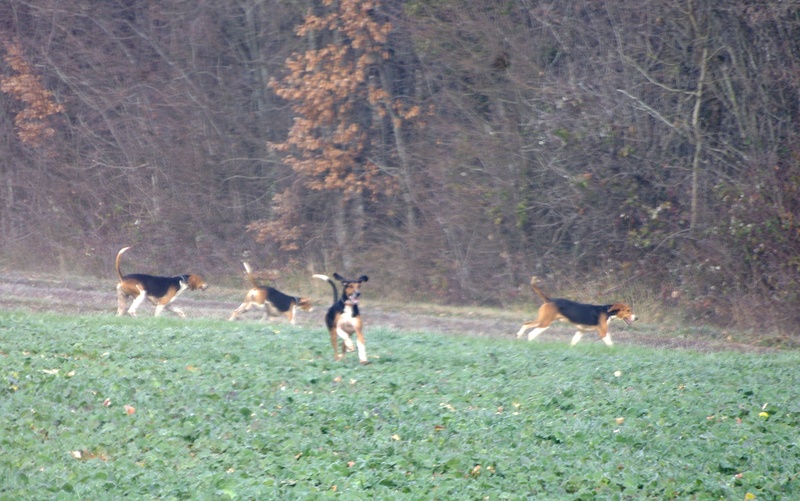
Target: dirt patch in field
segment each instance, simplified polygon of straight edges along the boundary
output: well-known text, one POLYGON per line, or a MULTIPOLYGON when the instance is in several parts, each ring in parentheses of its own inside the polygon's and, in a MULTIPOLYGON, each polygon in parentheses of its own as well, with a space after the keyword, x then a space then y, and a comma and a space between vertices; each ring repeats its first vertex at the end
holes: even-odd
MULTIPOLYGON (((0 273, 0 309, 37 312, 51 311, 61 313, 95 315, 115 315, 117 303, 115 283, 83 278, 68 278, 53 276, 29 276, 7 271, 0 273)), ((494 313, 483 308, 478 312, 463 308, 455 309, 436 307, 427 311, 423 308, 376 304, 367 298, 363 308, 366 327, 381 327, 394 330, 436 332, 446 335, 513 339, 525 316, 520 314, 518 319, 508 312, 498 311, 494 313)), ((679 338, 660 335, 657 329, 643 324, 628 328, 620 324, 612 324, 613 339, 616 344, 646 346, 667 349, 686 349, 704 352, 727 350, 746 352, 763 352, 776 351, 772 348, 726 340, 723 334, 709 336, 707 329, 703 329, 705 338, 694 338, 686 334, 679 338)), ((227 319, 231 312, 239 305, 245 291, 211 288, 206 292, 187 291, 176 301, 190 318, 206 318, 227 319)), ((297 325, 321 328, 328 300, 327 296, 317 300, 314 312, 298 312, 297 325)), ((536 339, 569 342, 574 329, 562 324, 551 328, 536 339)), ((139 315, 153 315, 153 306, 144 303, 139 310, 139 315)), ((261 312, 248 312, 241 321, 258 321, 261 312)), ((587 333, 581 343, 600 342, 597 337, 587 333)), ((282 317, 269 320, 275 323, 286 322, 282 317)), ((682 332, 692 331, 684 328, 682 332)))

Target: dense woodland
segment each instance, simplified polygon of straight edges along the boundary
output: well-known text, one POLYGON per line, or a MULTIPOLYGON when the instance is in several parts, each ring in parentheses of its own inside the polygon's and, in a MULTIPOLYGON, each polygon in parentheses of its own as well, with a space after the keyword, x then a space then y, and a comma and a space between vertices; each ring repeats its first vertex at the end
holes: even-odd
POLYGON ((633 290, 698 320, 797 334, 800 308, 800 1, 702 0, 161 0, 0 0, 0 268, 95 275, 113 280, 112 258, 122 245, 134 245, 137 271, 165 274, 195 271, 214 281, 241 284, 241 259, 285 277, 310 275, 309 271, 369 274, 371 289, 391 297, 500 306, 533 299, 527 283, 532 274, 542 277, 554 294, 570 292, 584 300, 602 299, 579 292, 588 286, 607 297, 633 290))

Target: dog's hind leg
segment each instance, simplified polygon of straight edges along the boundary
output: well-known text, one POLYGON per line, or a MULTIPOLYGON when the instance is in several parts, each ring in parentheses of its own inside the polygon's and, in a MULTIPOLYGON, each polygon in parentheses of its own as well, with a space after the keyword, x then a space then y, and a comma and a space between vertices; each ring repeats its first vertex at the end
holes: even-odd
POLYGON ((521 338, 525 332, 529 329, 534 328, 528 335, 528 342, 534 339, 540 334, 550 326, 539 327, 540 323, 536 321, 524 324, 517 333, 517 338, 521 338))
POLYGON ((579 330, 574 335, 571 341, 570 346, 575 346, 580 340, 583 334, 583 332, 579 330))
POLYGON ((528 337, 528 341, 531 341, 544 331, 550 327, 548 326, 546 327, 538 327, 529 332, 528 337))
POLYGON ((516 337, 520 338, 528 329, 533 329, 528 336, 528 341, 535 339, 540 334, 549 327, 556 318, 557 311, 553 309, 552 303, 546 303, 539 308, 536 320, 524 323, 518 332, 516 337))
POLYGON ((118 303, 117 316, 123 315, 127 305, 127 299, 128 297, 126 293, 122 290, 121 285, 118 285, 117 288, 118 303))
MULTIPOLYGON (((140 293, 133 301, 129 309, 128 308, 128 313, 132 316, 136 316, 136 310, 146 298, 147 295, 145 289, 139 289, 140 293)), ((156 315, 158 313, 158 309, 157 311, 156 315)))
POLYGON ((338 351, 338 340, 339 336, 337 333, 337 329, 334 327, 330 329, 331 344, 333 349, 334 354, 334 358, 337 362, 343 358, 344 348, 344 344, 343 346, 342 355, 338 351))
POLYGON ((526 331, 530 328, 534 326, 532 325, 536 323, 535 322, 533 324, 529 323, 527 323, 523 324, 519 330, 516 335, 517 338, 521 338, 526 331))

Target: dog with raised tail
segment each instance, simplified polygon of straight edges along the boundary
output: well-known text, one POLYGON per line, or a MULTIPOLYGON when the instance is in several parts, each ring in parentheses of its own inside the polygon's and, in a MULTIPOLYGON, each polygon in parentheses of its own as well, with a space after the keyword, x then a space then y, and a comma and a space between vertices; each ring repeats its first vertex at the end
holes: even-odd
POLYGON ((254 307, 264 310, 262 321, 267 319, 268 315, 273 311, 279 314, 284 314, 292 325, 295 325, 296 312, 298 308, 308 312, 313 310, 311 300, 307 298, 292 296, 286 294, 274 288, 258 284, 252 273, 252 269, 248 263, 243 262, 247 277, 253 287, 247 293, 243 303, 235 310, 232 313, 229 320, 234 320, 241 314, 246 312, 254 307))
POLYGON ((521 338, 527 330, 533 329, 528 335, 528 341, 532 340, 549 327, 555 321, 565 321, 574 325, 578 330, 574 335, 571 342, 571 346, 576 345, 585 331, 595 331, 607 346, 612 346, 612 341, 608 329, 608 322, 615 318, 623 320, 629 326, 636 318, 630 306, 624 303, 617 303, 605 305, 597 305, 585 304, 561 298, 551 299, 536 285, 537 277, 533 276, 530 283, 534 291, 544 302, 539 308, 536 320, 524 323, 517 333, 517 338, 521 338))
POLYGON ((363 275, 357 279, 347 279, 335 272, 332 277, 342 283, 342 293, 339 297, 335 282, 326 275, 314 274, 313 277, 329 282, 333 290, 333 303, 326 313, 325 322, 330 334, 335 360, 341 360, 346 352, 353 352, 357 347, 360 364, 368 364, 365 342, 362 327, 362 320, 358 305, 361 294, 360 288, 363 283, 368 281, 368 277, 363 275), (342 342, 341 353, 337 350, 337 338, 341 338, 342 342), (352 333, 356 333, 356 346, 354 347, 351 338, 352 333))
POLYGON ((124 247, 118 252, 115 262, 115 267, 119 282, 116 287, 118 299, 118 305, 117 316, 122 315, 125 311, 128 299, 134 298, 127 312, 132 316, 136 316, 136 310, 146 298, 155 305, 155 316, 159 316, 164 309, 174 312, 182 318, 186 318, 184 312, 171 304, 184 291, 188 289, 195 290, 206 290, 208 286, 200 276, 195 274, 185 274, 172 277, 167 277, 136 273, 123 275, 120 267, 121 255, 132 247, 124 247))

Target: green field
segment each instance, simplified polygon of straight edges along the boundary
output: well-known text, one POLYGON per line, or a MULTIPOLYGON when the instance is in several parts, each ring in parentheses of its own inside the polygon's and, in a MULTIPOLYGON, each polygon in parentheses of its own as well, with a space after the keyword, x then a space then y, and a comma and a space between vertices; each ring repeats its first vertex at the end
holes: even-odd
POLYGON ((368 499, 800 499, 800 353, 747 354, 732 352, 701 353, 602 345, 588 341, 570 349, 567 342, 493 340, 371 328, 366 331, 370 366, 360 366, 354 354, 334 363, 324 328, 296 328, 284 323, 237 322, 0 312, 0 433, 0 499, 368 499))

